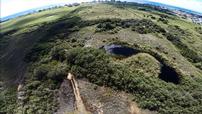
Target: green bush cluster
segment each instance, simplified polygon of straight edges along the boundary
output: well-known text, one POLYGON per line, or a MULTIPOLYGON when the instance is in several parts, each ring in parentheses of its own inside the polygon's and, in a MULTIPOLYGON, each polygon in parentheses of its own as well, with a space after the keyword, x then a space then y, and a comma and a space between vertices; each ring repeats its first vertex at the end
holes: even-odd
POLYGON ((55 112, 57 109, 57 104, 58 106, 56 99, 53 98, 55 97, 54 90, 50 87, 53 86, 53 82, 52 84, 51 81, 44 82, 36 81, 31 82, 33 83, 26 84, 25 89, 25 91, 26 95, 24 100, 23 101, 24 104, 22 108, 16 111, 18 112, 22 112, 24 114, 47 114, 55 112))
MULTIPOLYGON (((150 18, 154 20, 156 19, 156 17, 152 15, 148 15, 145 17, 150 18)), ((145 15, 144 14, 144 16, 145 16, 145 15)))
POLYGON ((11 88, 3 90, 1 90, 0 95, 0 113, 3 114, 14 114, 15 112, 16 106, 17 108, 16 103, 16 89, 15 87, 11 87, 11 88))
POLYGON ((51 58, 54 60, 61 61, 61 62, 65 60, 65 49, 64 49, 60 47, 54 47, 51 51, 51 58))
POLYGON ((67 63, 71 68, 71 72, 78 78, 87 78, 91 82, 101 85, 109 86, 115 89, 118 89, 133 93, 135 100, 139 103, 142 108, 144 108, 157 111, 161 113, 198 113, 201 111, 200 106, 202 103, 200 99, 202 95, 200 87, 201 87, 201 81, 197 82, 196 80, 202 80, 200 77, 193 80, 190 80, 191 77, 186 77, 189 79, 182 79, 182 82, 180 86, 171 83, 167 83, 153 76, 149 77, 137 72, 132 72, 127 69, 131 66, 119 64, 110 63, 109 59, 110 59, 109 55, 104 54, 101 50, 94 49, 88 48, 77 48, 75 49, 70 49, 67 54, 67 63))
POLYGON ((132 30, 135 31, 136 31, 141 34, 152 33, 156 33, 154 32, 161 33, 161 32, 164 33, 165 31, 165 30, 159 26, 157 25, 153 22, 149 20, 144 19, 142 20, 138 21, 140 22, 134 23, 133 27, 132 25, 132 30))
POLYGON ((21 111, 25 114, 47 114, 55 112, 57 109, 58 103, 56 98, 55 100, 56 95, 55 92, 60 86, 60 85, 65 77, 66 77, 68 69, 69 69, 67 65, 61 63, 56 61, 51 61, 45 64, 40 63, 40 64, 34 67, 34 69, 29 69, 33 72, 27 76, 26 82, 23 88, 24 88, 25 93, 24 100, 22 101, 24 105, 16 111, 18 112, 21 111))
POLYGON ((202 70, 202 62, 198 62, 198 63, 193 64, 198 68, 202 70))
POLYGON ((99 30, 96 30, 100 32, 114 29, 115 27, 115 25, 109 22, 104 22, 106 23, 101 23, 97 25, 97 28, 99 28, 99 30))
POLYGON ((170 26, 170 28, 168 32, 163 34, 165 37, 166 35, 166 38, 170 41, 179 49, 180 49, 181 54, 189 60, 190 62, 194 63, 198 63, 202 62, 202 57, 199 56, 198 53, 197 53, 193 50, 189 48, 186 44, 182 42, 182 38, 185 37, 189 37, 190 35, 183 30, 177 26, 170 26))
POLYGON ((165 18, 160 17, 158 20, 159 21, 160 21, 165 24, 168 24, 168 20, 165 18))
POLYGON ((123 28, 127 28, 132 27, 132 30, 137 32, 141 34, 153 33, 157 32, 158 33, 162 33, 160 32, 164 33, 165 31, 165 30, 153 22, 149 20, 145 19, 139 20, 130 19, 122 20, 114 18, 115 19, 110 19, 100 20, 96 23, 100 23, 97 26, 97 30, 95 30, 99 32, 111 30, 117 27, 118 26, 123 28))
POLYGON ((67 66, 57 62, 58 61, 52 61, 52 62, 47 64, 43 64, 35 68, 34 67, 33 75, 33 79, 36 80, 43 81, 51 79, 52 80, 57 82, 61 82, 65 76, 68 69, 68 67, 67 66))
MULTIPOLYGON (((76 73, 77 78, 78 77, 82 77, 86 76, 89 77, 90 80, 96 83, 99 84, 99 80, 98 82, 95 82, 97 80, 93 79, 100 76, 102 77, 99 78, 103 78, 103 81, 107 81, 109 79, 105 78, 107 79, 104 78, 105 74, 106 74, 111 71, 109 70, 111 69, 108 65, 109 61, 106 57, 106 56, 102 50, 96 50, 89 48, 83 48, 85 49, 79 48, 77 48, 69 50, 66 56, 67 58, 67 65, 68 63, 71 67, 71 69, 72 73, 76 73), (93 74, 90 72, 94 72, 93 74), (83 72, 78 72, 81 71, 83 72), (102 76, 100 75, 104 75, 102 76), (93 76, 90 76, 91 75, 93 76)), ((108 77, 110 76, 105 76, 108 77)))
POLYGON ((34 62, 41 59, 43 56, 48 54, 50 50, 52 45, 49 43, 42 43, 40 44, 41 43, 34 45, 34 47, 25 55, 24 60, 27 62, 34 62))
POLYGON ((195 27, 195 30, 200 34, 202 34, 202 27, 195 27))

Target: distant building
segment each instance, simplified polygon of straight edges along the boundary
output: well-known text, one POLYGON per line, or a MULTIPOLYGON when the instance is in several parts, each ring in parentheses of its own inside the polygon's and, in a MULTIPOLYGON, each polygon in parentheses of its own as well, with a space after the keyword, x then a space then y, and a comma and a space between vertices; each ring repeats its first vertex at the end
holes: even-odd
POLYGON ((202 24, 202 18, 194 17, 192 19, 193 23, 200 24, 202 24))

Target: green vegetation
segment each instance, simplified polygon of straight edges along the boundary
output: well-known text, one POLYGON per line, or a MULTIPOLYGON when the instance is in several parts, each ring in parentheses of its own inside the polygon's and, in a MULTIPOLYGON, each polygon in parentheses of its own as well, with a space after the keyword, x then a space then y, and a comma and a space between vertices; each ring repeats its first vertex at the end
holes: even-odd
MULTIPOLYGON (((101 85, 109 86, 115 89, 120 89, 134 94, 134 99, 139 103, 142 108, 146 108, 152 110, 156 110, 162 113, 198 113, 201 111, 199 106, 202 102, 197 102, 201 98, 196 98, 195 93, 197 91, 201 91, 200 88, 194 88, 195 85, 200 86, 200 82, 201 78, 198 78, 191 81, 188 77, 182 79, 180 86, 165 82, 156 77, 150 76, 146 76, 140 72, 131 69, 127 70, 132 66, 129 64, 124 65, 120 64, 116 64, 109 62, 110 56, 106 55, 102 51, 93 49, 85 48, 78 48, 76 49, 72 49, 67 52, 67 62, 70 67, 72 72, 79 78, 87 78, 91 82, 101 85), (189 88, 192 87, 192 90, 189 88), (175 99, 174 101, 171 99, 175 99), (177 109, 174 107, 178 107, 177 109)), ((201 93, 197 93, 198 97, 202 95, 201 93)), ((140 60, 140 62, 145 62, 143 61, 140 60)))
POLYGON ((149 20, 140 20, 140 21, 136 23, 132 26, 132 30, 135 31, 136 31, 141 34, 153 33, 158 32, 156 33, 160 32, 163 32, 164 34, 165 30, 163 29, 162 28, 151 21, 149 20))
POLYGON ((43 24, 43 23, 50 22, 54 21, 62 17, 67 14, 71 11, 75 9, 77 7, 70 7, 72 8, 66 7, 60 7, 62 8, 57 8, 44 11, 41 12, 28 15, 19 17, 19 18, 9 20, 5 22, 1 23, 1 32, 7 32, 5 31, 15 30, 15 31, 19 29, 20 28, 26 27, 28 26, 30 27, 43 24), (51 11, 51 15, 50 13, 51 11))
POLYGON ((18 112, 22 111, 22 113, 30 114, 31 113, 39 113, 41 114, 48 113, 46 114, 51 113, 57 110, 57 100, 55 99, 56 93, 55 95, 56 89, 58 89, 60 85, 66 75, 67 69, 68 69, 67 66, 62 64, 55 61, 50 62, 46 61, 48 63, 39 64, 41 65, 36 65, 34 69, 29 69, 32 70, 33 70, 33 74, 26 77, 27 78, 28 78, 25 84, 24 89, 25 94, 24 98, 22 102, 26 104, 26 106, 17 109, 17 113, 18 112))
POLYGON ((198 65, 196 65, 200 70, 201 68, 200 63, 202 63, 202 58, 199 54, 198 56, 198 53, 191 49, 184 43, 182 41, 183 38, 186 38, 190 36, 190 34, 186 31, 183 30, 178 27, 180 26, 169 26, 169 32, 164 34, 168 40, 172 42, 174 45, 180 49, 181 53, 184 57, 188 58, 189 61, 193 63, 198 63, 198 65))
MULTIPOLYGON (((198 114, 202 112, 202 60, 200 51, 194 49, 200 47, 201 39, 201 28, 193 24, 182 20, 169 14, 169 10, 162 11, 146 5, 130 4, 124 4, 118 3, 116 4, 110 4, 82 5, 78 7, 73 7, 69 8, 63 7, 37 13, 18 18, 1 23, 2 27, 0 43, 0 52, 3 53, 2 58, 0 62, 7 62, 18 58, 12 58, 13 54, 24 53, 19 55, 25 61, 18 61, 21 67, 28 66, 22 82, 16 83, 23 83, 22 91, 24 92, 23 98, 20 102, 16 99, 17 89, 15 81, 12 87, 4 88, 0 93, 0 113, 18 114, 49 114, 57 111, 59 105, 57 93, 61 84, 68 72, 72 73, 79 79, 86 79, 92 83, 102 86, 105 86, 130 93, 140 108, 152 110, 164 114, 178 113, 189 114, 198 114), (117 44, 127 46, 138 50, 138 54, 127 57, 117 58, 114 56, 106 53, 101 47, 109 44, 117 44), (184 23, 192 27, 191 30, 183 28, 184 23), (34 45, 30 45, 28 51, 22 50, 29 47, 25 44, 30 42, 34 45), (198 44, 188 41, 192 38, 200 43, 198 44), (42 19, 48 15, 52 15, 51 19, 42 19), (176 76, 164 75, 175 72, 176 76), (16 42, 20 42, 19 44, 13 45, 16 42), (116 14, 114 17, 110 14, 116 14), (26 24, 23 20, 27 20, 26 24), (28 40, 31 39, 38 39, 36 40, 28 40), (179 21, 183 23, 176 23, 179 21)), ((17 69, 18 66, 11 67, 10 64, 2 67, 17 69)), ((16 80, 20 80, 21 76, 18 77, 15 72, 16 80)), ((13 81, 13 78, 4 82, 13 81)), ((1 75, 0 79, 4 81, 2 77, 6 77, 1 75)))
POLYGON ((202 34, 202 27, 195 27, 195 29, 198 33, 202 34))
POLYGON ((15 113, 13 109, 17 108, 16 107, 16 88, 12 87, 9 87, 11 88, 4 90, 6 91, 1 91, 0 96, 0 113, 5 113, 5 112, 13 114, 15 113))
POLYGON ((168 20, 164 18, 161 17, 161 19, 160 17, 158 21, 160 21, 164 23, 164 24, 168 24, 168 20))
POLYGON ((132 30, 137 32, 141 34, 144 34, 158 32, 156 33, 161 32, 165 32, 165 30, 161 28, 161 27, 157 25, 153 22, 149 20, 144 19, 140 20, 134 20, 132 19, 128 20, 112 19, 108 19, 100 21, 100 24, 97 25, 97 30, 95 30, 99 32, 111 30, 117 27, 127 28, 132 27, 132 30))

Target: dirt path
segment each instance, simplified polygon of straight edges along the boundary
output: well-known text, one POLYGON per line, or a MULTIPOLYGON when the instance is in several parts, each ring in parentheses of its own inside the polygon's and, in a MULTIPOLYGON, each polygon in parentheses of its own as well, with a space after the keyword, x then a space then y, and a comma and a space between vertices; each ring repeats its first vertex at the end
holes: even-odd
POLYGON ((94 84, 90 83, 86 80, 82 80, 80 79, 76 80, 74 76, 70 73, 68 73, 67 77, 62 84, 59 91, 59 100, 60 104, 59 109, 55 114, 155 114, 155 112, 140 109, 135 102, 133 102, 130 95, 124 92, 113 91, 112 89, 105 87, 101 87, 94 84))
POLYGON ((68 73, 67 80, 68 78, 71 82, 73 90, 75 96, 76 104, 76 112, 79 114, 90 114, 86 109, 82 99, 80 95, 80 91, 79 90, 78 85, 74 77, 71 73, 68 73))
POLYGON ((62 83, 60 87, 58 92, 58 96, 56 97, 58 97, 59 107, 56 113, 54 114, 68 114, 70 112, 74 112, 75 108, 74 109, 75 105, 75 99, 72 87, 70 80, 65 79, 62 83))
POLYGON ((130 108, 131 114, 141 114, 140 111, 140 110, 135 103, 131 102, 133 103, 130 103, 130 108))

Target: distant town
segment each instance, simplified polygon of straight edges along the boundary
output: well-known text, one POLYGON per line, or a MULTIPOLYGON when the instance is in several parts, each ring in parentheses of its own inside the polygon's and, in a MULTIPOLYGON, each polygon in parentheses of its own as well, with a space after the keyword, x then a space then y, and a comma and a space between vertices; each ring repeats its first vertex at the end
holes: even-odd
POLYGON ((202 25, 202 15, 198 15, 193 13, 186 12, 181 10, 173 10, 173 13, 176 15, 185 19, 187 19, 193 22, 194 23, 202 25))
MULTIPOLYGON (((176 15, 184 19, 186 19, 196 24, 198 24, 202 25, 202 14, 196 14, 190 11, 189 12, 184 10, 179 9, 175 9, 163 6, 159 6, 155 5, 157 6, 152 6, 156 8, 154 9, 164 10, 165 10, 165 9, 170 11, 173 15, 176 15)), ((111 0, 95 0, 92 2, 99 3, 110 2, 114 2, 121 3, 121 1, 111 0)), ((126 1, 123 2, 126 3, 126 1)), ((152 4, 147 4, 150 5, 152 4)))
MULTIPOLYGON (((174 15, 176 15, 184 19, 186 19, 196 24, 198 24, 202 25, 202 14, 197 14, 190 11, 189 12, 184 10, 175 8, 176 9, 172 8, 168 8, 173 6, 166 7, 164 6, 159 6, 155 5, 153 6, 155 9, 162 10, 168 10, 174 15)), ((110 2, 123 3, 123 2, 115 0, 95 0, 92 2, 97 3, 103 3, 110 2)), ((149 4, 147 5, 153 5, 151 4, 147 3, 149 4)), ((125 0, 124 3, 127 3, 125 0)))
POLYGON ((179 8, 171 8, 168 6, 169 7, 161 6, 153 6, 159 9, 169 10, 172 14, 182 18, 185 19, 186 19, 193 22, 193 23, 202 25, 202 14, 196 13, 193 12, 185 9, 183 10, 179 8))

